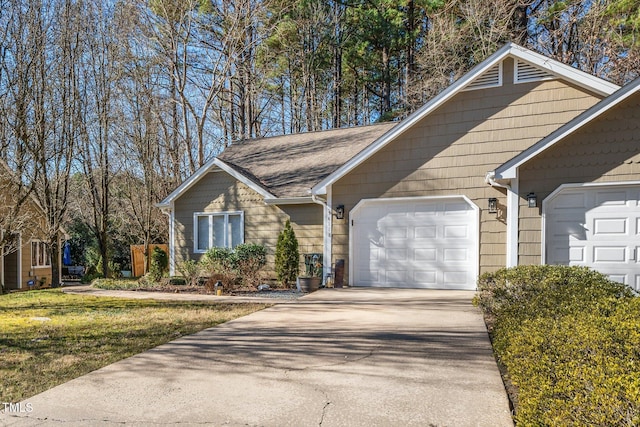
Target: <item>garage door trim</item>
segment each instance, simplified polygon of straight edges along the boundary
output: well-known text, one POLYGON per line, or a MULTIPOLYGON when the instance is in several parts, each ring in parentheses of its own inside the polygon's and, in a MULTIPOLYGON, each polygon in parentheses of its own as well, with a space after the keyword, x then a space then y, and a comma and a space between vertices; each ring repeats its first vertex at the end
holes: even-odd
POLYGON ((473 273, 476 278, 478 277, 480 268, 479 264, 480 244, 480 208, 470 199, 464 195, 453 195, 449 196, 427 196, 405 197, 377 198, 361 199, 349 213, 349 280, 353 282, 354 276, 354 269, 355 265, 354 260, 354 239, 353 222, 357 213, 366 206, 378 204, 409 202, 418 202, 423 201, 427 202, 452 201, 462 201, 472 208, 474 219, 474 225, 475 231, 474 233, 475 243, 472 256, 474 267, 473 273))

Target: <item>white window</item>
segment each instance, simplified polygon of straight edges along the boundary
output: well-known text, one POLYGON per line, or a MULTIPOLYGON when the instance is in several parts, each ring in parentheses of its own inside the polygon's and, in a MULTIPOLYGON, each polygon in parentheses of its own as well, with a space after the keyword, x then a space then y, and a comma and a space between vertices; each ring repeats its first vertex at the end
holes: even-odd
POLYGON ((49 248, 47 243, 42 241, 31 241, 31 266, 35 268, 42 267, 51 267, 51 261, 49 248))
POLYGON ((194 214, 194 251, 197 253, 202 253, 213 247, 223 247, 232 248, 244 242, 243 217, 243 212, 222 212, 218 213, 198 213, 194 214))

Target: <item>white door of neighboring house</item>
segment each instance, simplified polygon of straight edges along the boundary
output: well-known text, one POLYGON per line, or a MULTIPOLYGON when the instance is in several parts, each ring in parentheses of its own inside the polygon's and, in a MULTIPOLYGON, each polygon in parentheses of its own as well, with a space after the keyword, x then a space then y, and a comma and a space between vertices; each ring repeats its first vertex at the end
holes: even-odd
POLYGON ((607 275, 613 280, 627 284, 640 292, 640 185, 596 185, 594 186, 568 186, 559 188, 545 200, 543 207, 545 236, 544 252, 546 264, 555 264, 588 266, 607 275))
POLYGON ((478 208, 464 197, 420 198, 372 199, 361 201, 350 213, 351 227, 350 236, 351 242, 350 282, 355 286, 451 289, 475 290, 478 270, 478 208))

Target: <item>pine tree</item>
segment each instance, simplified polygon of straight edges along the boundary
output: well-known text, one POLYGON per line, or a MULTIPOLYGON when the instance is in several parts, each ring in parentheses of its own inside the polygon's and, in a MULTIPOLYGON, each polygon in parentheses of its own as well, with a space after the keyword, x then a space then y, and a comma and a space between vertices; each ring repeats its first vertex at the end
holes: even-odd
POLYGON ((275 269, 279 281, 287 287, 296 280, 299 272, 299 262, 300 256, 298 248, 298 242, 294 231, 288 219, 284 228, 278 237, 275 256, 275 269))

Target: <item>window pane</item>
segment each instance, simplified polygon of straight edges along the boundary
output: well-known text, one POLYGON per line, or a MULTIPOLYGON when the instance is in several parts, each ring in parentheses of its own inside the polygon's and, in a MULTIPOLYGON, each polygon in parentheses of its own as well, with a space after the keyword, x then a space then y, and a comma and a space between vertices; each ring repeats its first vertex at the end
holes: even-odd
POLYGON ((197 219, 197 235, 198 233, 197 240, 197 249, 203 251, 209 248, 209 216, 198 216, 197 219))
POLYGON ((231 247, 235 247, 239 244, 243 243, 242 227, 241 216, 239 215, 229 215, 229 233, 231 242, 231 247))
POLYGON ((46 265, 46 249, 45 244, 44 242, 40 242, 39 245, 39 266, 43 266, 46 265))
POLYGON ((33 266, 37 266, 38 259, 37 256, 38 243, 36 242, 32 242, 31 245, 31 265, 33 266))
POLYGON ((213 243, 215 247, 225 247, 225 216, 213 216, 213 243))

